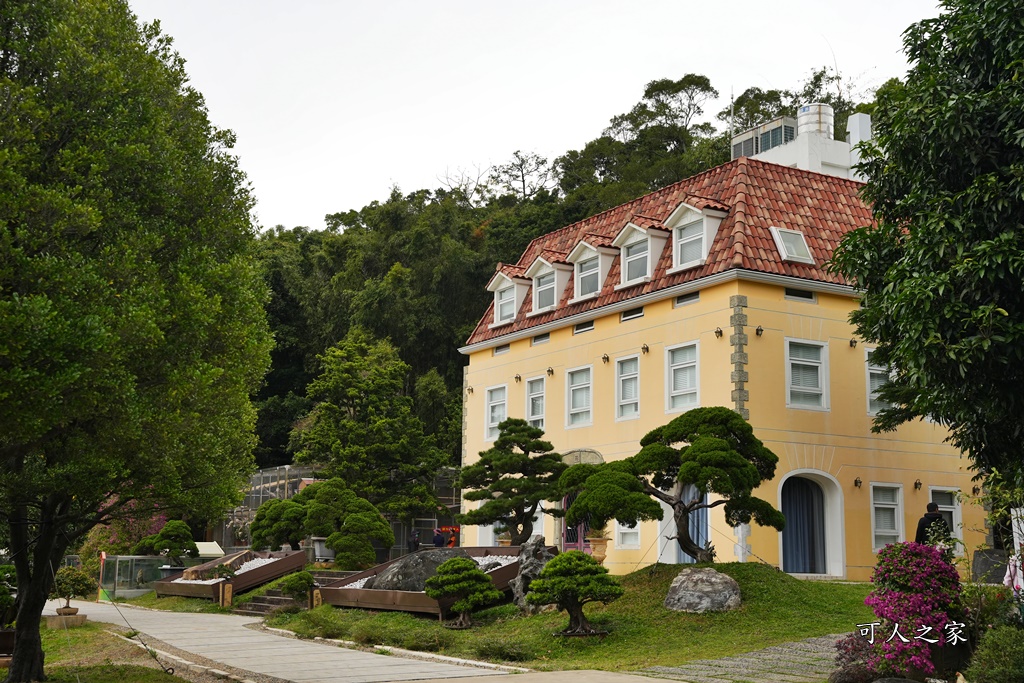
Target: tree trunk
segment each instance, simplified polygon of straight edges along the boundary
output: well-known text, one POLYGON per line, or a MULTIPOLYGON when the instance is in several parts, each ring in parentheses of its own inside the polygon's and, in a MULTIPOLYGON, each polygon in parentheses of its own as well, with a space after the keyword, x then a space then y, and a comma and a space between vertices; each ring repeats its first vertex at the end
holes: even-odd
POLYGON ((532 514, 530 519, 519 524, 514 523, 509 526, 509 530, 512 546, 520 546, 528 542, 533 534, 532 514))
POLYGON ((585 616, 582 604, 573 602, 564 606, 569 616, 570 621, 568 626, 562 633, 566 635, 583 635, 596 634, 597 632, 591 625, 585 616))
POLYGON ((472 627, 471 612, 466 611, 457 613, 457 617, 451 624, 452 628, 463 629, 468 629, 472 627))
POLYGON ((50 589, 50 582, 44 573, 50 569, 45 565, 34 572, 27 585, 19 583, 15 646, 8 674, 7 683, 25 683, 45 680, 44 669, 44 654, 42 648, 40 633, 41 617, 50 589))
POLYGON ((714 563, 714 555, 711 550, 698 546, 694 541, 690 535, 689 528, 689 521, 690 511, 681 505, 673 505, 674 513, 674 517, 677 529, 676 539, 682 551, 694 559, 699 563, 714 563))

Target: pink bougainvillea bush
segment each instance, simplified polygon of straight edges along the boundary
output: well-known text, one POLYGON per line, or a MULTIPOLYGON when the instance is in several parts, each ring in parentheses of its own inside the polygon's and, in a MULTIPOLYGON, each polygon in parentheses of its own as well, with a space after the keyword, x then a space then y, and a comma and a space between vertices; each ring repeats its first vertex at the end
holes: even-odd
POLYGON ((958 571, 945 558, 941 550, 930 545, 909 542, 888 545, 879 552, 877 565, 872 578, 875 587, 864 602, 873 609, 878 622, 873 632, 874 648, 867 662, 870 669, 880 674, 905 675, 910 672, 935 673, 935 667, 931 657, 932 645, 943 647, 955 645, 963 640, 963 621, 962 594, 958 571))

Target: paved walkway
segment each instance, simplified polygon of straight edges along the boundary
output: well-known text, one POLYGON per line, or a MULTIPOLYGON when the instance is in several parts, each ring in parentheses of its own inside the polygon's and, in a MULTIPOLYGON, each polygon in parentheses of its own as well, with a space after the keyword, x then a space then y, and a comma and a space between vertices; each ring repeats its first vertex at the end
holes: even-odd
POLYGON ((803 640, 730 657, 712 660, 694 660, 677 667, 653 667, 642 672, 647 674, 689 683, 733 683, 739 681, 754 683, 822 683, 835 669, 835 641, 846 634, 840 634, 803 640))
MULTIPOLYGON (((173 647, 229 667, 298 683, 376 683, 430 679, 445 679, 505 675, 503 671, 382 655, 315 642, 284 637, 246 627, 261 620, 257 617, 215 614, 191 614, 146 610, 111 604, 72 601, 90 620, 115 624, 136 630, 173 647)), ((52 601, 44 614, 53 614, 58 602, 52 601)))
MULTIPOLYGON (((505 671, 455 664, 383 655, 278 635, 246 627, 262 619, 237 615, 177 613, 139 609, 122 605, 73 601, 90 620, 115 624, 136 630, 177 649, 237 670, 299 683, 382 683, 394 681, 417 681, 421 683, 457 683, 451 679, 468 679, 462 683, 481 683, 479 676, 505 676, 505 671)), ((631 674, 586 670, 515 674, 514 683, 650 683, 652 677, 695 683, 822 683, 834 669, 834 642, 839 636, 826 636, 772 647, 736 656, 713 660, 696 660, 677 667, 654 667, 631 674)), ((44 614, 53 614, 58 602, 52 601, 44 614)))

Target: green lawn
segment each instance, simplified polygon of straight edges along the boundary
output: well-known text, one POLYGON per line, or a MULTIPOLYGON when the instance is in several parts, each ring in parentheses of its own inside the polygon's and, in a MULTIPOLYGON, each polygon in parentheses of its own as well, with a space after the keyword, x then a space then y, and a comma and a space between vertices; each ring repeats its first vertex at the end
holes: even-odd
MULTIPOLYGON (((110 634, 107 626, 95 623, 88 623, 83 626, 64 630, 54 630, 43 628, 41 632, 48 679, 51 683, 77 683, 84 680, 93 683, 180 683, 181 679, 165 673, 161 669, 143 665, 153 661, 145 651, 110 634)), ((6 678, 7 669, 0 666, 0 679, 6 678)))
POLYGON ((621 578, 626 594, 608 606, 590 605, 586 610, 592 624, 611 633, 605 638, 562 638, 551 635, 568 624, 565 613, 549 613, 523 618, 514 606, 504 605, 475 614, 476 628, 468 632, 444 629, 434 618, 387 612, 376 613, 325 606, 309 612, 279 614, 268 620, 269 625, 293 630, 302 637, 318 636, 354 640, 369 645, 384 644, 494 661, 516 661, 527 667, 545 670, 592 668, 607 670, 634 670, 650 666, 678 664, 693 659, 723 657, 803 638, 852 631, 856 624, 871 620, 871 612, 863 603, 871 585, 799 580, 765 565, 751 563, 714 565, 717 569, 735 578, 741 586, 743 606, 734 612, 697 615, 672 612, 661 605, 671 582, 681 568, 675 565, 655 565, 621 578))

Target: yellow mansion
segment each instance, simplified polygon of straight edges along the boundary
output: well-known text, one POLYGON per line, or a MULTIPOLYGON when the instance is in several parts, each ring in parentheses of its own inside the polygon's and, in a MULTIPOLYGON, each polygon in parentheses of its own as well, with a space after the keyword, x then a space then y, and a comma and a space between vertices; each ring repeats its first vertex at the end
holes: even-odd
MULTIPOLYGON (((872 391, 884 381, 887 369, 871 364, 871 347, 855 337, 847 316, 858 303, 858 292, 824 267, 844 233, 871 222, 871 212, 858 196, 859 184, 835 168, 806 170, 799 161, 775 163, 743 155, 726 164, 533 240, 516 264, 500 264, 488 285, 494 300, 461 351, 470 357, 465 373, 463 459, 467 464, 492 445, 502 419, 518 416, 545 430, 545 437, 570 462, 606 462, 634 455, 644 433, 697 406, 727 406, 749 419, 755 434, 780 458, 775 477, 753 492, 786 514, 786 530, 727 525, 721 506, 692 521, 691 533, 715 547, 719 561, 763 561, 798 575, 868 580, 879 548, 892 541, 910 540, 927 503, 934 500, 956 534, 971 548, 983 540, 983 511, 970 503, 973 487, 967 459, 944 443, 945 429, 928 421, 909 422, 893 433, 872 434, 872 416, 881 406, 872 391)), ((671 513, 662 521, 626 527, 613 522, 606 567, 623 574, 650 563, 687 561, 677 548, 671 513)), ((588 547, 582 528, 566 528, 563 520, 545 515, 539 522, 547 541, 566 549, 588 547)), ((490 527, 464 527, 464 545, 494 545, 490 527)))

